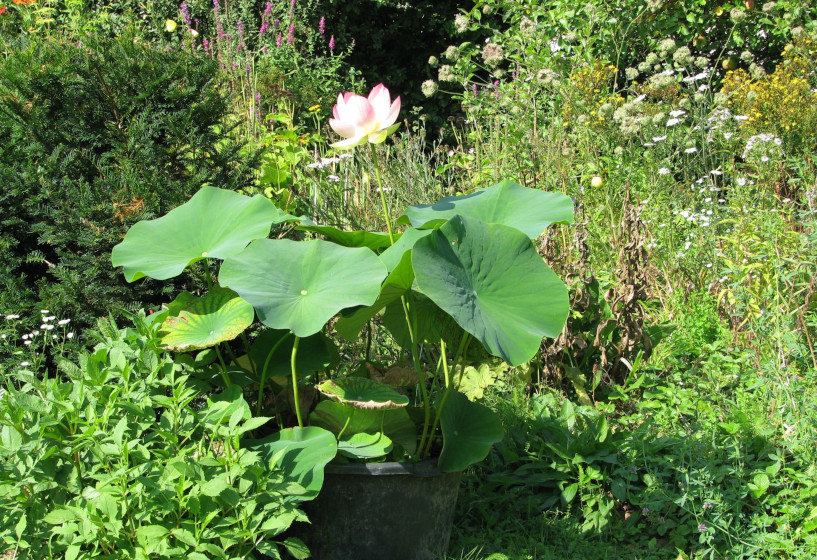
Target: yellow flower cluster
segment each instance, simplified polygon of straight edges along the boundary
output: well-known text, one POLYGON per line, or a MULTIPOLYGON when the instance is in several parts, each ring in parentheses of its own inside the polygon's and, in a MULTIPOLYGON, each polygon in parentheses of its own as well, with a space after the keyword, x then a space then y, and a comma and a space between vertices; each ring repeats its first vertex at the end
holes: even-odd
POLYGON ((763 133, 772 133, 782 138, 787 148, 795 147, 806 150, 817 145, 817 96, 808 80, 817 65, 817 50, 810 39, 803 39, 795 45, 788 46, 784 52, 782 63, 770 74, 756 81, 742 69, 727 72, 722 85, 722 92, 728 95, 729 107, 733 114, 747 117, 743 129, 745 137, 763 133))
POLYGON ((572 71, 568 79, 569 86, 564 93, 565 99, 562 109, 563 120, 568 123, 581 122, 592 126, 602 124, 608 119, 598 111, 600 107, 611 102, 617 104, 617 97, 610 95, 616 71, 615 66, 597 61, 590 64, 580 66, 572 71))

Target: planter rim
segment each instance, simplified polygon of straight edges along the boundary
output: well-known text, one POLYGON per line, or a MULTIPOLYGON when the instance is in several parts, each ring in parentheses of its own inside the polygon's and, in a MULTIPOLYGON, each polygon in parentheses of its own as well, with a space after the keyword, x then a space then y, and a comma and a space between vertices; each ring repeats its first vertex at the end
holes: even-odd
POLYGON ((398 475, 409 476, 430 477, 441 476, 451 473, 446 473, 440 470, 437 466, 437 458, 432 458, 416 462, 394 462, 372 463, 347 463, 335 464, 329 463, 325 468, 326 473, 345 475, 378 476, 398 475))

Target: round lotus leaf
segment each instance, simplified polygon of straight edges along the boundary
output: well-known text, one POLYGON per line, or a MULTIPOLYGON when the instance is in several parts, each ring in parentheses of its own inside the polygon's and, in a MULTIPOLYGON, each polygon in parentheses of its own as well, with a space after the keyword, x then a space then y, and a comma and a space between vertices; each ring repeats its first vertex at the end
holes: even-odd
POLYGON ((455 216, 432 234, 417 241, 412 251, 412 262, 416 281, 421 291, 468 332, 480 341, 487 351, 515 366, 531 359, 539 349, 542 337, 557 337, 564 326, 569 308, 567 288, 536 251, 527 235, 513 228, 499 224, 487 224, 472 218, 455 216))
POLYGON ((297 219, 279 209, 263 196, 248 197, 235 192, 211 187, 202 187, 189 201, 157 219, 139 222, 130 228, 123 241, 114 247, 112 253, 112 262, 115 267, 123 266, 125 277, 129 282, 147 276, 155 279, 164 280, 178 275, 189 265, 205 258, 224 258, 241 252, 252 240, 268 237, 272 224, 297 219))
POLYGON ((235 338, 251 325, 254 319, 254 312, 252 305, 242 299, 233 291, 216 286, 203 297, 196 298, 180 309, 176 314, 165 319, 160 328, 161 344, 163 348, 176 351, 184 351, 208 348, 235 338))
POLYGON ((452 472, 464 470, 468 466, 485 459, 492 445, 502 439, 504 432, 501 421, 493 411, 484 405, 470 401, 466 396, 455 391, 449 394, 440 414, 440 423, 443 434, 443 448, 438 463, 439 468, 444 472, 452 472))
POLYGON ((258 239, 239 254, 224 260, 219 275, 219 282, 235 291, 254 306, 260 320, 271 328, 291 330, 296 336, 306 337, 316 333, 335 315, 343 309, 361 305, 372 305, 378 296, 381 284, 387 273, 385 267, 371 250, 364 248, 347 248, 322 240, 303 241, 258 239))
POLYGON ((554 223, 573 223, 573 203, 569 197, 561 193, 551 193, 536 189, 527 188, 511 181, 506 180, 494 186, 478 190, 470 195, 446 197, 431 205, 418 205, 409 207, 398 221, 401 225, 409 223, 416 228, 422 227, 429 228, 435 227, 456 215, 466 216, 488 223, 504 224, 524 232, 531 239, 537 238, 547 227, 554 223))
POLYGON ((359 433, 349 436, 345 436, 338 441, 338 454, 354 459, 371 459, 386 456, 393 448, 393 444, 390 438, 380 432, 375 433, 359 433))
POLYGON ((318 427, 295 427, 286 429, 260 440, 242 442, 246 447, 260 453, 266 466, 273 466, 282 470, 286 481, 298 482, 305 490, 304 494, 290 496, 296 501, 301 502, 313 499, 318 495, 324 481, 324 468, 337 454, 337 441, 333 433, 318 427))
POLYGON ((389 409, 403 407, 407 405, 409 401, 408 397, 399 393, 387 386, 367 378, 359 377, 348 377, 335 380, 327 380, 316 386, 319 391, 329 398, 352 407, 362 409, 389 409))

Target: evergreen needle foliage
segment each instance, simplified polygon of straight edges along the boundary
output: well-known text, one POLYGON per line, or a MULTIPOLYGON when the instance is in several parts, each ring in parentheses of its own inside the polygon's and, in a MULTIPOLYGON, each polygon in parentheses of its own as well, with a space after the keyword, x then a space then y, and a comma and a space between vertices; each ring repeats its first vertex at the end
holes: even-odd
POLYGON ((206 182, 237 189, 250 181, 255 157, 238 157, 241 146, 229 140, 229 131, 222 125, 231 105, 216 80, 217 63, 209 57, 158 49, 128 33, 116 39, 71 41, 54 39, 12 51, 0 69, 0 201, 0 258, 5 263, 0 272, 0 297, 4 308, 21 311, 44 305, 83 326, 113 310, 159 302, 163 288, 148 283, 128 286, 110 263, 108 254, 131 224, 139 219, 162 214, 186 200, 206 182))

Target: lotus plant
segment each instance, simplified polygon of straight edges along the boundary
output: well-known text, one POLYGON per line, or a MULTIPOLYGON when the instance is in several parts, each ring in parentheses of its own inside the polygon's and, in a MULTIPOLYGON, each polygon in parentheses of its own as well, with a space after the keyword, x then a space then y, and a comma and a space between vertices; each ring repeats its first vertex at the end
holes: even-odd
MULTIPOLYGON (((426 205, 410 206, 393 225, 386 209, 384 190, 379 171, 376 176, 389 232, 346 231, 287 214, 260 195, 253 197, 205 186, 190 201, 161 218, 137 223, 114 249, 112 259, 130 282, 146 275, 159 280, 172 277, 198 262, 222 261, 209 293, 200 296, 182 295, 159 314, 161 345, 175 351, 204 350, 195 359, 214 365, 213 383, 258 389, 257 416, 273 411, 283 429, 286 420, 280 410, 289 402, 298 425, 285 437, 303 442, 308 429, 319 442, 331 431, 342 460, 417 460, 437 455, 440 470, 454 472, 483 459, 504 433, 496 414, 461 391, 462 371, 487 353, 515 367, 534 358, 544 337, 558 336, 569 312, 566 287, 537 252, 533 240, 552 224, 573 222, 573 204, 566 195, 530 189, 509 181, 426 205), (376 316, 411 359, 411 368, 360 368, 351 376, 331 375, 335 347, 329 332, 349 341, 357 340, 376 316), (269 239, 272 225, 288 223, 316 238, 306 240, 269 239), (243 334, 256 318, 268 328, 251 342, 243 334), (315 405, 302 390, 307 388, 326 397, 315 405), (289 399, 279 399, 272 386, 289 393, 289 399)), ((396 130, 400 104, 381 83, 365 97, 350 93, 339 95, 330 124, 344 139, 334 146, 345 149, 369 143, 377 165, 375 146, 396 130)))

